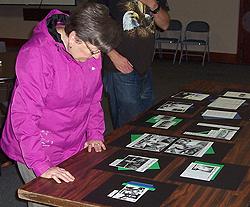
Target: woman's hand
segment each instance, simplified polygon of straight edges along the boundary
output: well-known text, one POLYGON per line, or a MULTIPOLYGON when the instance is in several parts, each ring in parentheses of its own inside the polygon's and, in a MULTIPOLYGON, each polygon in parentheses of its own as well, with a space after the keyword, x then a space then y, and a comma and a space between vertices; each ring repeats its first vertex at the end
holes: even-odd
POLYGON ((45 172, 41 175, 41 177, 49 179, 54 179, 57 183, 61 183, 61 180, 67 183, 72 182, 76 179, 69 173, 69 172, 62 168, 57 167, 53 167, 51 168, 50 168, 45 172))
POLYGON ((91 152, 92 148, 94 148, 95 152, 101 152, 102 150, 106 150, 106 147, 102 141, 98 140, 92 140, 88 141, 85 143, 84 148, 88 148, 88 152, 91 152))

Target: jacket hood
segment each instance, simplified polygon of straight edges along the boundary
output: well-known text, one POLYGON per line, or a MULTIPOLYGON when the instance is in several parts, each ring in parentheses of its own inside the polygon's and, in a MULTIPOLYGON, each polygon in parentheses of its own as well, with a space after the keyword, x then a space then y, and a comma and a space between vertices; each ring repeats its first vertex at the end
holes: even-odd
POLYGON ((51 35, 48 30, 47 21, 50 17, 57 14, 61 14, 64 15, 69 16, 69 15, 62 12, 56 9, 54 9, 50 11, 44 19, 37 24, 33 31, 33 36, 37 36, 37 35, 42 37, 44 41, 46 39, 47 41, 51 41, 55 42, 55 41, 51 35))

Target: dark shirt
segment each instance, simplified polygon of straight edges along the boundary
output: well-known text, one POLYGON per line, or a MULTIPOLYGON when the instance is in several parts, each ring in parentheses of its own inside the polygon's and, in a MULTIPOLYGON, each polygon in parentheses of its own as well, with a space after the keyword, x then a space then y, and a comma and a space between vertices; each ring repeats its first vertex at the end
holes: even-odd
MULTIPOLYGON (((141 5, 137 6, 139 1, 117 0, 97 0, 98 4, 99 3, 105 4, 110 10, 110 14, 118 23, 123 29, 123 35, 122 40, 119 46, 115 48, 118 52, 129 60, 133 66, 134 70, 143 75, 151 66, 153 57, 154 49, 154 24, 152 15, 150 13, 148 8, 139 9, 141 5)), ((117 70, 113 64, 108 56, 104 54, 103 61, 103 65, 105 69, 112 70, 117 70)), ((159 0, 158 2, 162 8, 168 10, 166 0, 159 0)))

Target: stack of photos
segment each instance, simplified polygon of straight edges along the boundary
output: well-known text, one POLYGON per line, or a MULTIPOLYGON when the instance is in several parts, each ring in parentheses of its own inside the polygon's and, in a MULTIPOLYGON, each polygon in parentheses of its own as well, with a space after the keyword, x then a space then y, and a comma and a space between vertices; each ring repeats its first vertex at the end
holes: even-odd
POLYGON ((146 121, 146 122, 154 124, 152 126, 153 128, 157 128, 168 129, 171 127, 176 125, 184 119, 181 119, 173 116, 159 115, 151 117, 149 120, 146 121))
POLYGON ((131 155, 129 155, 122 159, 118 159, 108 165, 110 166, 127 169, 129 170, 133 170, 139 172, 144 172, 148 169, 154 164, 159 161, 157 160, 159 159, 146 157, 131 155))
POLYGON ((201 157, 206 153, 211 146, 212 146, 213 142, 196 140, 184 138, 180 138, 167 149, 166 148, 165 152, 180 155, 184 155, 188 156, 201 157))
POLYGON ((209 98, 209 94, 200 93, 188 92, 182 91, 170 97, 175 98, 177 98, 190 100, 201 101, 207 98, 208 96, 209 98))
POLYGON ((137 139, 126 146, 126 147, 136 149, 151 151, 156 152, 160 152, 162 151, 168 146, 178 139, 179 138, 161 135, 144 133, 144 134, 137 139))
POLYGON ((238 98, 250 99, 250 93, 242 92, 230 91, 228 91, 224 93, 223 96, 227 97, 238 98))
POLYGON ((203 118, 208 118, 212 119, 210 118, 219 119, 236 119, 238 114, 237 113, 237 112, 226 111, 216 110, 211 110, 210 109, 206 110, 206 111, 202 113, 203 118))
POLYGON ((154 191, 155 189, 153 185, 137 182, 131 181, 130 182, 124 183, 122 189, 118 190, 114 190, 110 193, 107 196, 111 198, 121 200, 135 203, 136 202, 148 191, 154 191))
POLYGON ((201 180, 208 181, 214 180, 219 173, 222 169, 224 165, 220 164, 209 163, 196 161, 194 162, 193 162, 184 170, 180 176, 188 178, 201 180))
POLYGON ((172 101, 168 101, 162 105, 156 109, 161 111, 176 112, 183 113, 185 112, 192 106, 194 105, 192 103, 176 102, 172 101))
POLYGON ((189 129, 182 134, 188 135, 204 137, 211 138, 222 139, 227 140, 231 140, 235 134, 239 131, 240 127, 230 126, 217 124, 213 124, 200 122, 196 124, 196 126, 191 129, 189 129))
POLYGON ((213 101, 213 102, 208 105, 208 107, 218 108, 232 110, 236 110, 247 100, 242 99, 228 98, 218 97, 218 98, 213 101))
POLYGON ((137 139, 126 146, 130 148, 144 150, 158 152, 165 150, 166 153, 170 153, 178 155, 182 155, 198 157, 202 157, 208 150, 211 146, 212 146, 213 142, 206 141, 196 140, 185 138, 181 138, 165 136, 162 135, 150 134, 145 133, 137 139))

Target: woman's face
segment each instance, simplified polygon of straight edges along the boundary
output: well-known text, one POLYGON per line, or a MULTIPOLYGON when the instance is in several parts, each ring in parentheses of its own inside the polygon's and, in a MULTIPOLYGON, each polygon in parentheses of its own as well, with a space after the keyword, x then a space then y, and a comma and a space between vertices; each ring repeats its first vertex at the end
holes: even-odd
POLYGON ((85 42, 80 39, 76 36, 75 32, 74 31, 69 34, 69 38, 68 43, 67 50, 72 56, 75 60, 82 62, 86 61, 88 59, 94 57, 92 58, 98 59, 101 53, 101 51, 96 47, 90 43, 89 42, 85 42))

